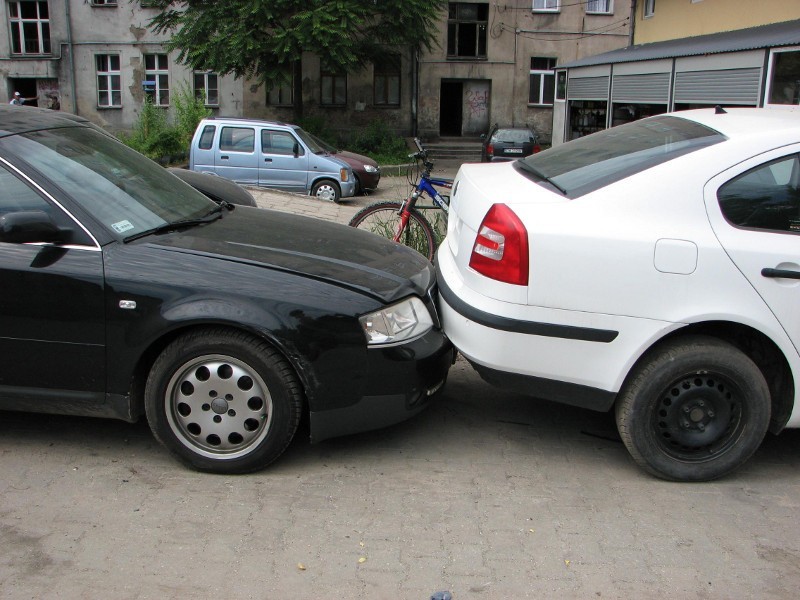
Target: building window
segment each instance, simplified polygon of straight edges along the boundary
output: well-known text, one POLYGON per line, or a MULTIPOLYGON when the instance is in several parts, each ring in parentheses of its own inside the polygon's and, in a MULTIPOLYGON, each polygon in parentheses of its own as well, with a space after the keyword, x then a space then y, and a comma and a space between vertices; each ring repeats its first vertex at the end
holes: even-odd
POLYGON ((588 0, 586 6, 586 12, 592 14, 613 14, 613 0, 588 0))
POLYGON ((770 58, 769 73, 768 104, 783 105, 800 105, 800 48, 792 48, 792 49, 773 51, 770 58))
POLYGON ((332 71, 327 71, 323 69, 320 76, 321 84, 321 104, 328 106, 340 106, 346 104, 346 98, 347 81, 346 74, 332 71))
POLYGON ((121 82, 120 59, 120 55, 97 55, 96 60, 98 103, 98 107, 121 107, 121 82))
POLYGON ((11 33, 12 54, 31 55, 51 54, 50 29, 48 3, 44 1, 8 2, 11 33))
POLYGON ((532 8, 533 12, 560 12, 560 0, 533 0, 533 6, 532 8))
POLYGON ((557 59, 553 58, 539 57, 532 57, 530 64, 530 79, 529 104, 549 106, 553 105, 555 89, 555 74, 553 70, 556 65, 557 59))
POLYGON ((117 0, 91 0, 91 4, 94 6, 117 6, 117 0))
POLYGON ((266 101, 267 105, 278 106, 293 106, 293 89, 294 79, 290 69, 288 67, 284 72, 285 77, 283 83, 277 84, 272 87, 267 89, 267 94, 266 101))
POLYGON ((460 3, 450 3, 448 17, 447 55, 451 58, 455 57, 474 58, 487 58, 487 48, 488 4, 460 3))
POLYGON ((144 54, 145 68, 145 80, 144 84, 146 96, 151 100, 154 105, 161 106, 169 106, 169 73, 168 56, 165 54, 144 54))
POLYGON ((648 18, 654 16, 655 10, 655 0, 645 0, 643 8, 643 14, 644 18, 648 18))
POLYGON ((394 55, 389 59, 374 65, 374 93, 373 97, 374 105, 379 106, 400 106, 400 100, 401 63, 399 55, 394 55))
POLYGON ((216 73, 205 71, 201 72, 195 71, 193 75, 194 95, 196 99, 202 101, 205 106, 219 106, 218 77, 216 73))

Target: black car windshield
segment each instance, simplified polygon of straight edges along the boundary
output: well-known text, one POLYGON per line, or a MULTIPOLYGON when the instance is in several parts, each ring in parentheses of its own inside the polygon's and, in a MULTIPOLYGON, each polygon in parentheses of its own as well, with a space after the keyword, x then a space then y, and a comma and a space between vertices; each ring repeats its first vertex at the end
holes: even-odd
POLYGON ((105 134, 88 127, 72 127, 31 132, 2 140, 3 146, 41 173, 110 230, 115 237, 121 239, 174 222, 197 219, 208 215, 217 205, 157 164, 105 134))
POLYGON ((515 168, 520 172, 534 179, 548 181, 568 197, 575 198, 667 161, 708 146, 722 142, 726 139, 722 134, 696 122, 673 116, 658 116, 601 131, 563 144, 515 162, 515 168))

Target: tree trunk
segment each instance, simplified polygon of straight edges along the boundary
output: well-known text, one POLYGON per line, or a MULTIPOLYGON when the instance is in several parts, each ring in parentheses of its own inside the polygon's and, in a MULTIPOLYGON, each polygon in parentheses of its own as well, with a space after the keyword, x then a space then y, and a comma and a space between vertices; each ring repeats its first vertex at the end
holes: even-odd
POLYGON ((294 119, 295 124, 303 120, 303 106, 302 83, 302 60, 299 59, 293 62, 292 92, 294 119))

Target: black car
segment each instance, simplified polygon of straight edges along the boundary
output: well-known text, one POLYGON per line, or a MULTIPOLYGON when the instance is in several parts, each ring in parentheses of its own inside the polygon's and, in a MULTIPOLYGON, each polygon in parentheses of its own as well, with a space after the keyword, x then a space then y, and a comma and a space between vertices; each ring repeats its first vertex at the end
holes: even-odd
POLYGON ((416 252, 368 233, 315 219, 226 203, 216 204, 181 180, 79 117, 35 108, 0 107, 0 289, 0 409, 112 417, 132 421, 145 414, 156 437, 174 454, 200 470, 230 473, 253 471, 278 458, 293 437, 303 414, 308 413, 312 441, 390 425, 419 412, 444 383, 454 350, 441 331, 433 299, 434 267, 416 252))
POLYGON ((527 127, 501 127, 495 124, 488 134, 482 135, 482 162, 497 162, 514 160, 537 153, 541 150, 537 134, 531 129, 527 127))

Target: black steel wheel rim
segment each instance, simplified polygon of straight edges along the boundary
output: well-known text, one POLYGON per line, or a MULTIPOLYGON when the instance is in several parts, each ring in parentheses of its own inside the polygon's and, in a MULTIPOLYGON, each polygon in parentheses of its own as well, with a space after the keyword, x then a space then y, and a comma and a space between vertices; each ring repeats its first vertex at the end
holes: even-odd
POLYGON ((745 426, 746 410, 742 389, 731 379, 719 373, 704 372, 687 374, 676 379, 659 394, 651 419, 651 431, 660 450, 670 457, 686 462, 705 462, 716 458, 731 449, 740 437, 745 426))

